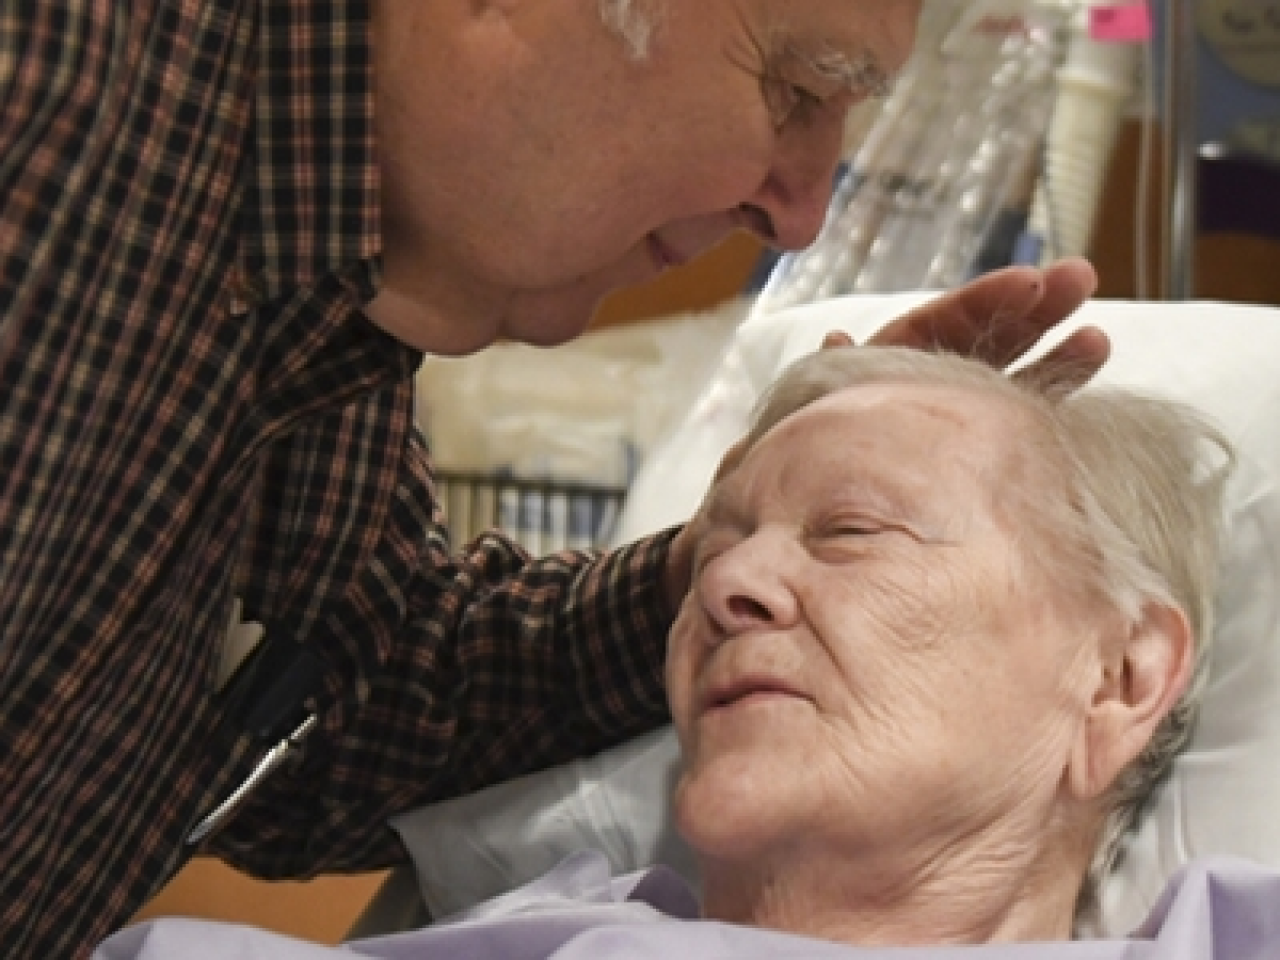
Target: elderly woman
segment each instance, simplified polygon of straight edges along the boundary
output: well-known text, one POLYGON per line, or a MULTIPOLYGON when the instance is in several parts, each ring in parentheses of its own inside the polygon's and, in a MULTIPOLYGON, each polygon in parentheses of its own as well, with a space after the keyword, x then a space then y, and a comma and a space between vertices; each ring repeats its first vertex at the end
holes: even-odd
POLYGON ((1067 939, 1141 806, 1187 737, 1211 626, 1225 444, 1191 413, 1163 402, 1102 390, 1077 393, 1011 380, 962 359, 885 350, 839 350, 802 361, 783 376, 701 512, 694 586, 670 635, 668 691, 686 765, 675 799, 680 830, 699 855, 707 916, 858 943, 906 944, 1067 939))
MULTIPOLYGON (((828 349, 791 367, 766 400, 749 435, 732 451, 691 529, 698 543, 691 590, 672 629, 667 668, 669 697, 685 763, 673 803, 680 830, 697 855, 704 889, 701 907, 682 897, 661 872, 612 882, 581 859, 452 923, 354 948, 372 956, 493 958, 839 956, 851 944, 857 957, 880 956, 877 947, 923 946, 927 957, 951 957, 953 945, 1021 941, 1017 956, 1035 957, 1077 933, 1124 836, 1188 736, 1207 647, 1220 537, 1221 487, 1232 457, 1218 432, 1181 407, 1128 393, 1008 379, 975 362, 909 350, 828 349)), ((163 956, 173 930, 163 925, 104 944, 103 958, 163 956)), ((1266 953, 1200 951, 1187 926, 1169 932, 1174 951, 1150 956, 1244 958, 1266 953)), ((1251 886, 1264 914, 1280 903, 1280 880, 1251 886)), ((1132 944, 1100 943, 1078 957, 1129 957, 1132 944)), ((212 956, 256 948, 239 933, 212 956)), ((271 956, 314 956, 274 942, 271 956)), ((981 946, 963 960, 994 955, 981 946)))

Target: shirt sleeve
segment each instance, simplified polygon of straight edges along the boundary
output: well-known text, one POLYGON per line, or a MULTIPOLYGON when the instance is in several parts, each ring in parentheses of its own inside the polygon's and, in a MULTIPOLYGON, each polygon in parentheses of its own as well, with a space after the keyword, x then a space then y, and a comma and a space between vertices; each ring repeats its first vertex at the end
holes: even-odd
POLYGON ((534 560, 515 542, 493 531, 453 553, 435 500, 424 443, 415 433, 408 446, 404 476, 391 501, 386 535, 352 591, 319 627, 314 641, 330 649, 343 695, 322 717, 322 730, 299 767, 271 779, 216 839, 213 850, 243 870, 276 879, 379 868, 405 857, 387 821, 392 815, 600 750, 666 722, 668 715, 662 677, 669 617, 659 584, 674 529, 604 555, 569 551, 534 560))

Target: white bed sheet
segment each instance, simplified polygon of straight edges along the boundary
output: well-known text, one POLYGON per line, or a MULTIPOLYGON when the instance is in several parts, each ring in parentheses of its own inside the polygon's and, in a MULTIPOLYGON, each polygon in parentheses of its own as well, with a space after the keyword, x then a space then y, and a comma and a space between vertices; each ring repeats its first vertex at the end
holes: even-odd
MULTIPOLYGON (((1280 543, 1280 309, 1211 303, 1158 304, 1094 301, 1069 326, 1095 322, 1111 335, 1115 353, 1098 380, 1146 389, 1189 402, 1216 420, 1239 449, 1242 465, 1229 490, 1231 537, 1218 604, 1218 638, 1202 718, 1191 744, 1131 845, 1129 854, 1103 890, 1103 932, 1123 935, 1146 915, 1169 877, 1192 858, 1212 854, 1238 855, 1280 869, 1280 543)), ((452 913, 543 873, 570 852, 586 847, 603 850, 619 872, 658 862, 672 865, 696 882, 691 855, 675 835, 668 816, 669 789, 675 775, 676 751, 672 734, 664 730, 605 754, 398 818, 395 823, 413 858, 423 894, 434 916, 452 913)), ((844 298, 746 322, 734 338, 719 370, 683 423, 656 450, 635 482, 622 522, 621 539, 630 539, 685 519, 696 506, 724 449, 744 431, 753 401, 788 361, 816 348, 827 329, 844 329, 861 339, 924 295, 844 298)))

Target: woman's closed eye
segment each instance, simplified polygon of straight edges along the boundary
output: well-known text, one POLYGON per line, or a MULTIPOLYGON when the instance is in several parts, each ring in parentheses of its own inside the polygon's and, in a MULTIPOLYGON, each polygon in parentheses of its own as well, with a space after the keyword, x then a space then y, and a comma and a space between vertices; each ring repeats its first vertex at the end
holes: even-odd
POLYGON ((901 521, 877 511, 867 511, 859 510, 851 513, 842 512, 830 514, 811 526, 811 530, 814 534, 829 536, 866 536, 901 529, 904 525, 901 521))
POLYGON ((888 532, 894 529, 885 524, 863 521, 839 524, 830 531, 829 535, 863 537, 888 532))
POLYGON ((831 517, 813 526, 807 531, 810 539, 820 543, 853 543, 893 535, 904 535, 916 540, 924 539, 913 525, 902 519, 873 515, 831 517))

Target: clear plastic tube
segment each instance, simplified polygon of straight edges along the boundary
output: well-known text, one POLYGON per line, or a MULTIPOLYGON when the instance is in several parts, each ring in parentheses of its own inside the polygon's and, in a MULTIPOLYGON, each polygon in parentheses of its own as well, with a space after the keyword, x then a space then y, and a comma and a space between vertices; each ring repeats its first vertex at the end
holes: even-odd
POLYGON ((918 49, 878 118, 848 157, 819 239, 810 250, 782 257, 766 284, 754 311, 762 313, 855 291, 876 292, 947 287, 963 282, 975 273, 986 239, 1003 207, 1019 196, 1025 218, 1028 174, 1038 158, 1052 111, 1055 72, 1062 59, 1066 24, 1073 0, 933 0, 926 4, 918 49))
POLYGON ((1039 145, 1051 110, 1054 73, 1060 53, 1054 19, 1041 13, 1038 20, 1011 21, 1006 33, 987 38, 983 20, 967 22, 944 48, 945 98, 941 113, 949 123, 935 127, 931 143, 916 152, 912 181, 915 191, 904 193, 878 239, 855 287, 862 292, 885 292, 953 286, 972 276, 986 233, 1024 175, 1028 158, 1039 145))

